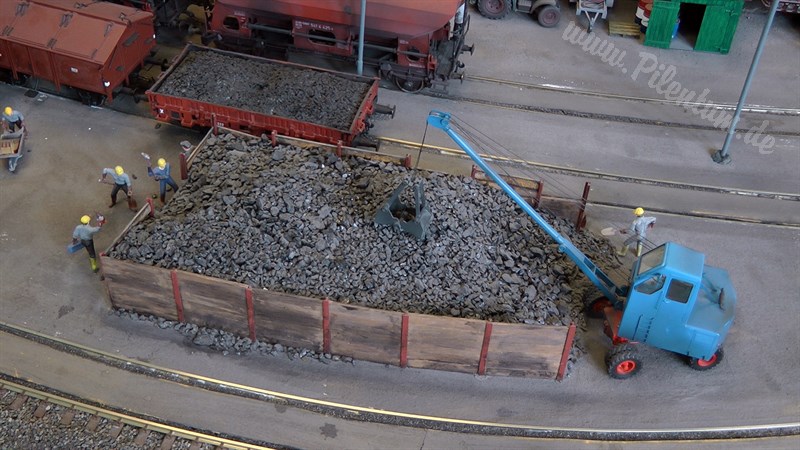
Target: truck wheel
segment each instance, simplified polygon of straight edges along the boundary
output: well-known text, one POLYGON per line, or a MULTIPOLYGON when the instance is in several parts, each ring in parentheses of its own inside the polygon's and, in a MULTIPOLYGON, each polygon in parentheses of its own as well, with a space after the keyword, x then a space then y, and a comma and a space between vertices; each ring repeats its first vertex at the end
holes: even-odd
POLYGON ((494 20, 501 19, 507 16, 511 11, 511 0, 478 0, 477 5, 479 11, 481 15, 489 19, 494 20))
POLYGON ((641 360, 637 353, 636 349, 632 345, 626 344, 621 344, 613 347, 606 355, 607 370, 609 375, 613 378, 618 379, 626 379, 631 377, 638 373, 641 368, 642 364, 641 360))
POLYGON ((603 318, 603 308, 611 305, 610 301, 604 296, 600 290, 593 286, 586 290, 583 296, 583 303, 585 306, 586 315, 591 318, 603 318))
POLYGON ((705 360, 697 358, 689 358, 689 364, 692 369, 702 371, 709 370, 715 367, 723 360, 724 354, 722 347, 721 346, 709 360, 705 360))
POLYGON ((555 27, 559 23, 561 15, 560 10, 557 6, 551 5, 541 6, 537 11, 537 20, 542 27, 549 28, 555 27))

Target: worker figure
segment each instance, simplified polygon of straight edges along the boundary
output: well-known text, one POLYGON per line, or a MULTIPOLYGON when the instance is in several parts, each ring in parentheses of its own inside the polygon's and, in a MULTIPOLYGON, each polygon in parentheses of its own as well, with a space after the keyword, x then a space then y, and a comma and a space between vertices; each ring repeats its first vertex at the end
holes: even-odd
POLYGON ((151 168, 151 161, 149 155, 143 153, 148 165, 148 175, 159 181, 159 192, 162 205, 165 203, 166 187, 168 184, 172 189, 174 193, 179 188, 170 174, 170 166, 163 157, 158 159, 156 168, 151 168))
POLYGON ((629 230, 621 230, 621 234, 626 234, 629 232, 633 235, 626 239, 623 244, 622 248, 619 249, 617 253, 620 256, 626 256, 629 246, 636 243, 636 255, 637 257, 641 256, 644 241, 646 237, 647 230, 653 227, 656 221, 655 217, 644 216, 644 209, 638 206, 634 211, 636 218, 632 223, 629 230))
POLYGON ((27 136, 27 131, 24 126, 24 118, 22 114, 9 106, 4 109, 2 118, 3 126, 3 130, 11 133, 15 132, 16 128, 24 130, 27 136))
POLYGON ((77 244, 79 242, 85 247, 89 255, 90 265, 93 272, 97 272, 98 268, 93 240, 93 235, 100 231, 104 221, 101 220, 96 227, 90 225, 91 218, 87 215, 83 215, 80 220, 81 224, 76 226, 73 232, 73 244, 77 244))
POLYGON ((130 178, 124 171, 124 170, 121 166, 117 166, 113 169, 109 168, 104 168, 102 172, 102 176, 99 182, 105 182, 107 174, 111 176, 114 182, 114 186, 111 193, 111 203, 108 208, 115 207, 118 192, 122 190, 130 200, 132 197, 132 190, 130 178))

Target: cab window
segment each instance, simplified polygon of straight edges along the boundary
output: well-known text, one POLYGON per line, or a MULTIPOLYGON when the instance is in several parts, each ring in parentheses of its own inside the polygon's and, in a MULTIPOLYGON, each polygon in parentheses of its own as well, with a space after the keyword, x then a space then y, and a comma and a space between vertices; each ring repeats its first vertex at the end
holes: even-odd
POLYGON ((691 294, 694 284, 684 282, 676 279, 673 279, 670 283, 668 290, 666 295, 667 299, 678 302, 683 303, 687 303, 691 294))
POLYGON ((649 295, 655 293, 663 287, 666 277, 662 275, 658 274, 654 274, 654 275, 641 282, 635 286, 635 290, 640 293, 649 295))

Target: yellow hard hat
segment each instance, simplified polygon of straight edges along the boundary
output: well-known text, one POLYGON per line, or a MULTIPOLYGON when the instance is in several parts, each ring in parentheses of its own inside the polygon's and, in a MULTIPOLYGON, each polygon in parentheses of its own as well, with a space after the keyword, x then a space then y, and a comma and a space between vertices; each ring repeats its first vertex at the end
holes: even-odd
POLYGON ((637 216, 642 216, 644 213, 645 212, 643 208, 639 207, 638 207, 634 210, 634 214, 637 216))
POLYGON ((91 220, 90 216, 87 215, 83 215, 80 220, 82 224, 89 224, 91 220))
POLYGON ((13 109, 9 106, 7 106, 6 108, 5 106, 4 113, 7 115, 11 115, 13 113, 13 109))
POLYGON ((123 170, 122 166, 116 166, 115 169, 115 173, 118 175, 122 175, 124 172, 124 168, 123 170))
POLYGON ((160 158, 159 160, 158 158, 157 164, 160 169, 164 169, 166 165, 166 162, 164 158, 160 158))

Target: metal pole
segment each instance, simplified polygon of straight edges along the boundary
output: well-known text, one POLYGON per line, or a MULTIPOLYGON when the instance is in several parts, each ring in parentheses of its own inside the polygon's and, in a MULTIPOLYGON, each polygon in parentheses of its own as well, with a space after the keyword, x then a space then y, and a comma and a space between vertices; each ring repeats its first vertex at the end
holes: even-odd
POLYGON ((357 69, 357 73, 359 76, 363 74, 363 54, 364 44, 365 26, 365 22, 366 0, 361 0, 360 23, 360 27, 358 43, 358 52, 357 69))
POLYGON ((747 76, 736 110, 724 142, 723 147, 712 155, 713 161, 720 164, 729 164, 731 160, 728 150, 736 129, 744 102, 750 88, 751 82, 757 68, 764 45, 778 7, 780 0, 772 0, 767 22, 764 27, 747 76))

